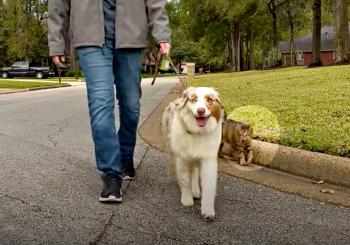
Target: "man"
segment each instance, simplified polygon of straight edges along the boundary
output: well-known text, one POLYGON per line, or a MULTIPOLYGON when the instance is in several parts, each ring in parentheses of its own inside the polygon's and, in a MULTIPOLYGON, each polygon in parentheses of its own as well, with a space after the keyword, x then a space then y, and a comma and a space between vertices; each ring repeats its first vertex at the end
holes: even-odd
POLYGON ((49 41, 50 55, 53 61, 57 65, 64 61, 69 49, 70 37, 72 37, 72 44, 78 51, 80 64, 86 80, 90 120, 95 148, 95 154, 97 169, 101 171, 104 184, 103 190, 99 198, 100 202, 122 202, 121 186, 122 179, 135 179, 135 172, 133 159, 140 108, 141 87, 140 82, 141 63, 140 62, 142 49, 147 47, 147 39, 149 31, 159 44, 162 54, 168 54, 170 49, 170 33, 168 19, 165 9, 166 0, 50 0, 48 13, 49 41), (115 93, 119 106, 120 128, 116 132, 114 111, 115 99, 115 93))

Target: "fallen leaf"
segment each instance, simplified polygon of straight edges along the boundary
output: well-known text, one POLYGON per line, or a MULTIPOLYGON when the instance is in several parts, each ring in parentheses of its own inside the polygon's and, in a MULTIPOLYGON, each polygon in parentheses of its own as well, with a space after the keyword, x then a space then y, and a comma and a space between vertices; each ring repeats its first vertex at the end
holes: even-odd
POLYGON ((311 182, 314 184, 322 184, 325 182, 322 180, 318 180, 320 181, 315 180, 311 182))
POLYGON ((320 192, 327 194, 333 194, 336 192, 334 190, 330 189, 322 189, 320 192))

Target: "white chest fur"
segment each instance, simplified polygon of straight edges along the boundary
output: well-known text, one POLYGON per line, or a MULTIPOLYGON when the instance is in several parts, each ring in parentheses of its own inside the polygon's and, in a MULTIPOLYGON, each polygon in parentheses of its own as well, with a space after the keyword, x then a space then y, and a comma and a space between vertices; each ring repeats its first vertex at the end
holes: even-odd
MULTIPOLYGON (((200 159, 217 156, 221 140, 222 129, 221 122, 207 122, 210 124, 214 124, 217 126, 209 130, 202 129, 204 130, 197 132, 192 132, 185 128, 183 123, 181 122, 181 118, 177 115, 175 115, 171 126, 172 129, 170 133, 170 146, 172 151, 177 155, 187 160, 191 160, 200 159)), ((215 118, 211 118, 208 120, 216 120, 215 118)))

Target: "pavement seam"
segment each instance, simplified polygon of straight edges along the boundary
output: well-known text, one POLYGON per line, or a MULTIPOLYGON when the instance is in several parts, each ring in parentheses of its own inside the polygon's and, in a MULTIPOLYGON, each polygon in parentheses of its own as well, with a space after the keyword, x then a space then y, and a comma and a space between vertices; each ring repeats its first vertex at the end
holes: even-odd
MULTIPOLYGON (((115 212, 112 212, 112 213, 105 224, 102 230, 93 241, 88 244, 93 245, 97 245, 101 240, 109 227, 113 225, 113 223, 112 221, 115 214, 115 212)), ((145 151, 141 159, 139 164, 136 169, 137 170, 139 170, 141 167, 148 152, 150 147, 148 146, 147 146, 145 151)), ((133 181, 134 180, 130 180, 126 186, 123 191, 124 194, 129 187, 133 181)))
POLYGON ((112 212, 112 213, 105 224, 104 225, 102 230, 92 242, 89 242, 90 245, 96 245, 100 242, 107 230, 112 224, 112 221, 115 214, 115 212, 112 212))

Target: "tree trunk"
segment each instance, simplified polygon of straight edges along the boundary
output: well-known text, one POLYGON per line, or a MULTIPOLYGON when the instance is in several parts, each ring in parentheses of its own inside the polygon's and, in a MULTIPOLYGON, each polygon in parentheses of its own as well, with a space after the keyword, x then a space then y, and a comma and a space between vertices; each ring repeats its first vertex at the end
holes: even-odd
POLYGON ((295 64, 296 59, 295 50, 295 34, 293 18, 291 11, 291 7, 289 4, 287 11, 286 10, 287 14, 290 28, 290 61, 289 61, 291 66, 294 66, 295 64))
POLYGON ((321 0, 313 0, 313 28, 312 47, 312 62, 309 67, 312 67, 321 66, 322 64, 320 57, 321 39, 321 0))
POLYGON ((227 42, 228 53, 228 57, 225 56, 224 59, 224 64, 226 64, 225 69, 227 71, 231 71, 232 64, 231 66, 232 59, 231 42, 231 36, 227 42))
POLYGON ((336 56, 335 63, 338 64, 344 64, 349 63, 349 38, 348 15, 347 0, 336 0, 336 35, 337 41, 336 52, 336 56))
POLYGON ((234 59, 235 63, 234 70, 236 71, 240 71, 240 26, 239 22, 235 22, 233 25, 234 29, 233 31, 234 37, 234 59))
POLYGON ((245 55, 246 52, 243 38, 241 38, 240 41, 240 58, 239 56, 240 64, 240 71, 242 71, 246 70, 245 55))
POLYGON ((272 15, 272 46, 273 44, 272 49, 275 50, 276 50, 278 44, 276 43, 278 42, 277 39, 277 16, 276 12, 273 12, 272 15))
POLYGON ((230 33, 229 51, 230 51, 229 55, 230 61, 230 71, 235 71, 236 63, 235 55, 236 57, 235 50, 235 39, 234 28, 234 24, 230 21, 229 25, 230 33))
POLYGON ((250 29, 249 36, 249 44, 248 42, 249 48, 249 66, 250 70, 255 70, 254 52, 254 39, 253 32, 250 27, 249 31, 250 29))

